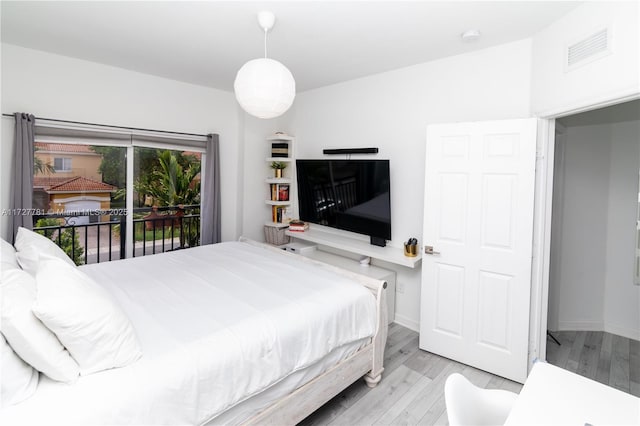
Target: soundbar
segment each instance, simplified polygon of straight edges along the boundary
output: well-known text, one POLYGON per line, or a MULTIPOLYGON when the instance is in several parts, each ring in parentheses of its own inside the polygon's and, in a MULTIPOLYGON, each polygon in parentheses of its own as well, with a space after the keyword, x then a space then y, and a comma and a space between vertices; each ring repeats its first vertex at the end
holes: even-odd
POLYGON ((350 154, 378 154, 378 148, 344 148, 342 149, 324 149, 323 154, 331 155, 350 154))

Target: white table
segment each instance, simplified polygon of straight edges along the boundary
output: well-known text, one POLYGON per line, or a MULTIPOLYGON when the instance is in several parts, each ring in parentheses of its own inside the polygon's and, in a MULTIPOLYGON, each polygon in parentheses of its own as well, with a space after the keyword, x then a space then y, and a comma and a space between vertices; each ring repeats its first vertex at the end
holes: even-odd
POLYGON ((640 425, 640 399, 631 395, 547 363, 538 362, 534 366, 525 383, 505 424, 506 425, 582 425, 589 424, 594 425, 613 424, 640 425))

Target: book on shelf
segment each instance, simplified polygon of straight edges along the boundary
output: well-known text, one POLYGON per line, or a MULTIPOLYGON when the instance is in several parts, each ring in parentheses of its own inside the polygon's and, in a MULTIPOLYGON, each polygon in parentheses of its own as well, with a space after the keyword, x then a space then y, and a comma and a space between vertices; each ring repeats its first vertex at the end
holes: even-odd
POLYGON ((279 184, 278 187, 278 200, 281 201, 289 201, 289 185, 287 184, 279 184))
POLYGON ((275 184, 271 183, 270 185, 271 201, 289 201, 289 184, 275 184))
POLYGON ((273 144, 272 142, 271 156, 275 158, 287 158, 288 156, 288 144, 286 143, 278 143, 274 142, 273 144))
POLYGON ((285 207, 287 206, 272 206, 272 222, 277 223, 287 223, 289 220, 289 210, 285 207))
POLYGON ((298 220, 293 220, 289 222, 289 230, 295 232, 303 232, 309 229, 309 224, 305 222, 298 220))
POLYGON ((282 210, 282 214, 281 219, 283 224, 284 223, 288 224, 291 220, 291 209, 288 207, 284 207, 282 210))

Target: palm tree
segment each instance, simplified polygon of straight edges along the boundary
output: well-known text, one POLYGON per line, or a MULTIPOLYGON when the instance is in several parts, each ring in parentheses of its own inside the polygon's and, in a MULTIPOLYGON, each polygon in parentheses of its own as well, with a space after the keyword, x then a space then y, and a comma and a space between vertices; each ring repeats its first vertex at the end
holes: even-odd
MULTIPOLYGON (((141 180, 137 181, 136 191, 152 196, 156 205, 165 206, 199 205, 200 201, 200 182, 197 178, 200 173, 201 167, 200 162, 190 163, 185 168, 179 162, 175 154, 168 150, 159 154, 158 159, 160 168, 152 173, 152 178, 148 184, 143 184, 141 180)), ((180 235, 180 246, 184 247, 186 239, 190 248, 199 244, 199 221, 196 226, 190 226, 185 230, 181 219, 179 219, 180 235)), ((180 206, 177 215, 184 214, 184 210, 180 206)))
MULTIPOLYGON (((186 240, 190 248, 199 244, 199 217, 195 216, 188 217, 189 226, 183 227, 183 219, 185 212, 183 206, 196 205, 196 210, 199 210, 201 185, 199 177, 201 169, 201 164, 196 158, 173 151, 155 151, 156 164, 148 165, 146 172, 138 174, 133 184, 134 190, 139 200, 143 200, 148 196, 152 197, 154 206, 163 207, 177 207, 175 214, 164 213, 168 215, 167 223, 179 229, 180 245, 183 248, 186 240)), ((126 195, 126 188, 121 188, 116 191, 113 199, 123 199, 126 195)), ((149 218, 138 212, 138 218, 149 218)))
MULTIPOLYGON (((34 155, 34 174, 51 174, 55 173, 55 168, 50 163, 46 163, 38 156, 34 155)), ((39 148, 35 146, 34 152, 39 150, 39 148)))
MULTIPOLYGON (((160 206, 175 206, 180 204, 187 205, 200 204, 200 182, 198 178, 201 170, 200 162, 191 157, 167 150, 154 152, 154 162, 147 165, 144 171, 140 171, 133 184, 135 192, 138 198, 138 205, 142 207, 143 201, 148 196, 153 197, 154 204, 160 206)), ((120 188, 115 192, 114 199, 123 199, 126 195, 126 188, 120 188)))
POLYGON ((161 168, 153 173, 154 177, 149 184, 140 189, 144 191, 147 195, 151 195, 160 206, 170 206, 199 204, 200 200, 200 182, 196 179, 200 173, 201 167, 199 162, 189 164, 186 168, 179 164, 177 157, 170 151, 166 150, 159 155, 158 160, 161 168))

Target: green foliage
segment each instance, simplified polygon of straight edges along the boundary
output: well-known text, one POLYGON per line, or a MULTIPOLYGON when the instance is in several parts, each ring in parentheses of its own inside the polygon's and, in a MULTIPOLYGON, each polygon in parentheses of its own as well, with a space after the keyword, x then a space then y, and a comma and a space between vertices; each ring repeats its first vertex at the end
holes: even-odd
POLYGON ((92 146, 89 148, 98 154, 102 157, 98 171, 101 173, 103 182, 110 184, 118 188, 122 188, 126 187, 126 149, 122 147, 102 146, 92 146))
MULTIPOLYGON (((199 221, 194 221, 190 229, 185 222, 182 229, 183 234, 181 235, 180 227, 169 226, 164 228, 164 239, 169 241, 173 238, 181 238, 182 242, 175 247, 183 247, 185 244, 189 247, 194 247, 199 245, 200 240, 199 221)), ((143 241, 150 242, 163 240, 163 233, 162 229, 150 230, 145 230, 143 224, 140 224, 143 226, 135 226, 134 241, 138 242, 143 241)), ((167 247, 169 247, 171 242, 167 242, 167 247)))
POLYGON ((185 230, 187 243, 189 247, 194 247, 200 245, 200 236, 201 238, 200 229, 200 222, 199 218, 193 222, 190 230, 187 228, 186 232, 185 230))
MULTIPOLYGON (((62 230, 54 229, 46 229, 37 231, 54 242, 73 260, 76 265, 82 265, 84 262, 84 249, 80 244, 78 233, 73 233, 71 229, 67 228, 62 230), (60 232, 60 241, 58 241, 58 232, 60 232), (75 245, 75 253, 73 249, 75 245)), ((55 226, 60 226, 60 220, 53 218, 44 218, 37 221, 35 225, 35 228, 55 226)))
POLYGON ((276 170, 279 169, 284 169, 287 167, 287 163, 285 162, 281 162, 273 161, 270 165, 271 168, 276 170))
MULTIPOLYGON (((54 166, 49 163, 45 163, 42 159, 37 156, 34 155, 34 174, 51 174, 55 173, 55 169, 54 166)), ((39 148, 35 146, 34 151, 34 152, 39 150, 39 148)))
POLYGON ((153 197, 156 204, 160 206, 169 206, 199 204, 200 200, 200 181, 195 179, 200 174, 201 166, 199 162, 181 162, 178 155, 171 151, 167 150, 159 152, 157 158, 159 167, 149 175, 139 177, 134 184, 134 188, 138 193, 153 197))
MULTIPOLYGON (((136 147, 134 152, 135 164, 134 174, 135 178, 133 186, 136 198, 133 203, 138 207, 143 207, 147 196, 152 197, 155 205, 160 207, 184 205, 200 205, 200 198, 201 184, 199 178, 201 167, 200 161, 194 155, 186 155, 181 152, 168 150, 163 151, 155 149, 136 147)), ((199 219, 196 219, 190 230, 186 225, 183 226, 180 246, 187 245, 191 247, 199 244, 199 219)), ((136 227, 134 231, 134 241, 140 241, 145 237, 147 241, 161 239, 161 231, 156 233, 154 238, 153 231, 145 231, 136 227)), ((125 180, 123 184, 115 193, 114 200, 122 200, 126 197, 125 180)), ((105 173, 111 160, 105 157, 101 166, 101 172, 105 173)), ((93 147, 94 151, 108 154, 110 147, 93 147)), ((168 225, 165 229, 165 237, 169 237, 172 227, 168 225)), ((177 226, 174 231, 174 237, 180 236, 180 230, 177 226)), ((108 181, 104 174, 103 180, 115 185, 114 181, 108 181)), ((119 226, 114 227, 119 233, 119 226)))
POLYGON ((176 227, 175 231, 175 235, 181 237, 181 245, 183 248, 185 244, 189 247, 194 247, 200 245, 200 220, 199 216, 194 218, 184 218, 182 222, 182 235, 180 235, 180 228, 176 227))
MULTIPOLYGON (((135 154, 134 177, 134 191, 137 198, 134 203, 139 207, 144 205, 146 196, 154 197, 154 204, 160 206, 171 206, 179 204, 200 204, 200 182, 196 180, 201 168, 199 160, 194 156, 168 150, 162 151, 155 149, 135 147, 135 154)), ((116 192, 113 199, 118 200, 124 199, 126 195, 125 183, 116 192)))

